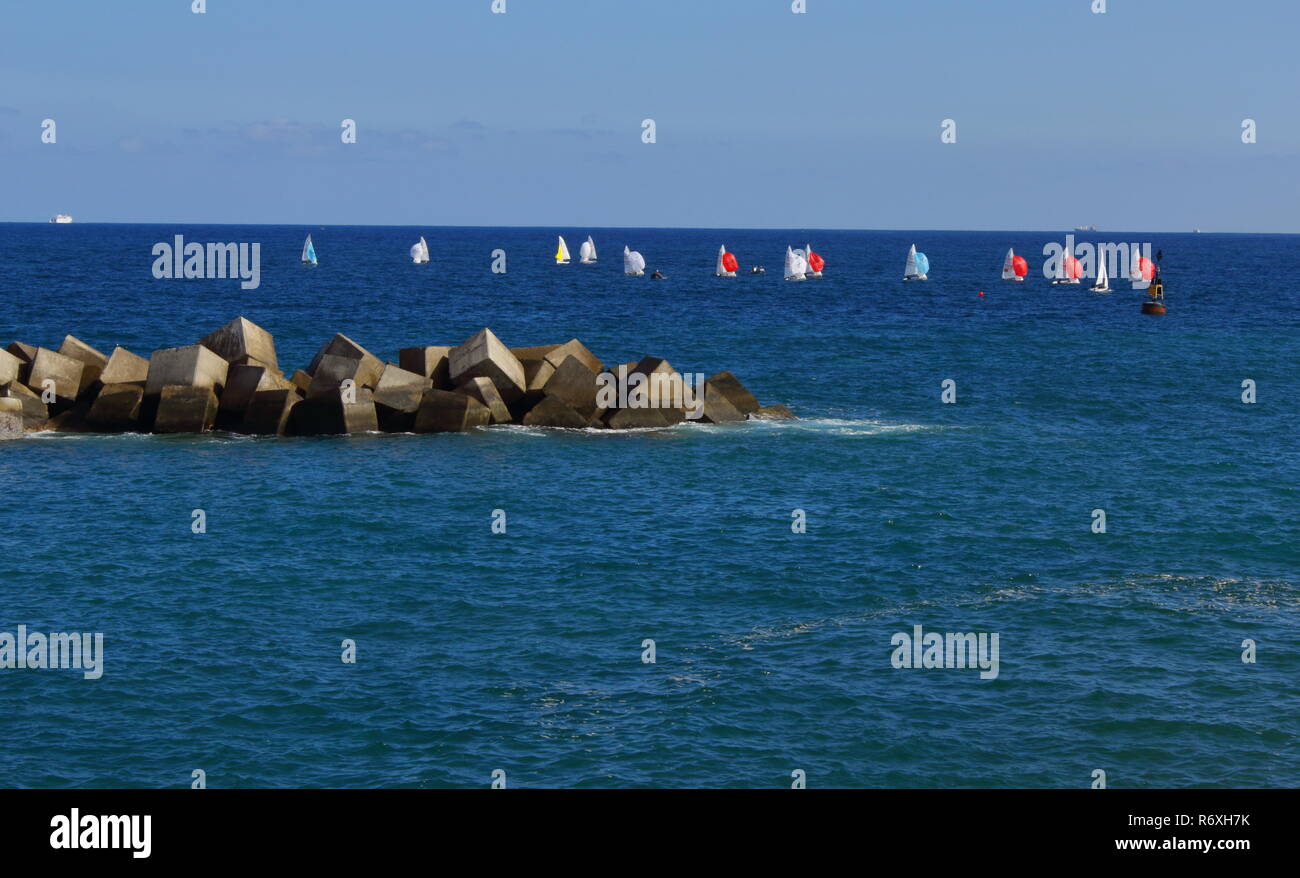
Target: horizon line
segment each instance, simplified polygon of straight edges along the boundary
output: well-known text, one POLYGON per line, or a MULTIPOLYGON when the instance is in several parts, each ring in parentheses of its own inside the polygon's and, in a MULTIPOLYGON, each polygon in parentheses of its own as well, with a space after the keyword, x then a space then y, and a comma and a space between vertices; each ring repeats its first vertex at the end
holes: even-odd
MULTIPOLYGON (((268 226, 311 229, 341 228, 450 229, 487 229, 520 230, 534 229, 568 231, 577 229, 618 231, 626 230, 723 232, 782 232, 789 231, 812 232, 874 232, 893 233, 916 232, 955 232, 1001 234, 1022 234, 1039 233, 1062 234, 1143 234, 1262 235, 1295 236, 1300 232, 1252 231, 1210 231, 1191 229, 1175 231, 1126 229, 1113 231, 1068 229, 1057 230, 1039 229, 901 228, 847 228, 715 226, 693 227, 610 225, 445 225, 429 224, 329 223, 322 224, 306 223, 167 221, 147 222, 119 221, 74 221, 70 225, 201 226, 229 226, 233 227, 268 226)), ((15 225, 66 225, 49 221, 0 220, 0 226, 15 225)))

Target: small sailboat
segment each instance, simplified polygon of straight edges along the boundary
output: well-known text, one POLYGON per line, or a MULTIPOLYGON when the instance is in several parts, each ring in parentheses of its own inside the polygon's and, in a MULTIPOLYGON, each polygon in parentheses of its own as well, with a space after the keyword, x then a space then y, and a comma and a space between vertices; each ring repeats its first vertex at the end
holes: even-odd
POLYGON ((927 275, 929 266, 928 259, 924 253, 919 253, 913 243, 908 251, 904 281, 924 281, 928 279, 927 275))
POLYGON ((429 249, 424 237, 422 235, 418 242, 411 247, 410 252, 411 257, 414 264, 424 264, 430 262, 429 249))
POLYGON ((788 245, 785 260, 785 281, 802 281, 806 279, 807 261, 802 250, 793 250, 788 245))
POLYGON ((1062 257, 1058 264, 1055 278, 1050 282, 1054 285, 1062 285, 1079 284, 1082 273, 1082 266, 1076 258, 1070 254, 1062 257))
POLYGON ((1028 271, 1027 261, 1023 257, 1015 256, 1013 248, 1009 248, 1002 270, 1002 281, 1023 282, 1028 271))
POLYGON ((74 222, 72 216, 64 214, 57 214, 49 220, 51 223, 62 224, 66 224, 74 222))
POLYGON ((1111 292, 1109 285, 1109 281, 1106 260, 1104 256, 1098 253, 1098 267, 1096 279, 1089 289, 1094 292, 1105 293, 1111 292))
POLYGON ((586 240, 580 247, 580 260, 581 264, 594 264, 597 260, 596 248, 592 237, 588 236, 586 240))
POLYGON ((637 251, 632 251, 625 245, 624 252, 624 269, 626 275, 639 277, 644 275, 646 264, 645 260, 641 253, 637 251))
POLYGON ((738 262, 734 254, 727 252, 724 244, 719 249, 715 273, 717 277, 735 277, 738 266, 738 262))
POLYGON ((804 251, 807 264, 807 277, 820 278, 825 264, 823 257, 813 251, 808 243, 804 251))
POLYGON ((310 233, 305 240, 301 257, 302 262, 313 266, 318 264, 317 258, 310 233))
POLYGON ((556 264, 569 264, 571 259, 569 250, 563 236, 559 236, 558 241, 557 250, 555 256, 556 264))

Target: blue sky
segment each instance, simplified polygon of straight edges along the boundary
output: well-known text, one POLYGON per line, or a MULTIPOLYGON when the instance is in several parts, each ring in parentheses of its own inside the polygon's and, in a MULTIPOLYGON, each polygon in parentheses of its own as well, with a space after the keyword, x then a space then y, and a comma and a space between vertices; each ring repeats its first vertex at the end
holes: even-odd
POLYGON ((507 14, 492 15, 489 0, 209 0, 206 15, 192 14, 189 0, 47 0, 9 3, 0 15, 0 221, 42 221, 61 210, 82 221, 361 224, 857 228, 1060 229, 1088 222, 1110 230, 1300 231, 1300 54, 1294 51, 1300 4, 1275 0, 1107 0, 1107 13, 1092 14, 1092 0, 809 0, 806 15, 792 14, 790 0, 507 0, 507 14), (358 143, 340 143, 340 121, 356 119, 358 143), (39 142, 44 118, 57 121, 57 144, 39 142), (641 143, 643 118, 656 119, 658 143, 641 143), (957 122, 957 144, 940 143, 940 122, 957 122), (1241 121, 1258 123, 1258 143, 1241 144, 1241 121))

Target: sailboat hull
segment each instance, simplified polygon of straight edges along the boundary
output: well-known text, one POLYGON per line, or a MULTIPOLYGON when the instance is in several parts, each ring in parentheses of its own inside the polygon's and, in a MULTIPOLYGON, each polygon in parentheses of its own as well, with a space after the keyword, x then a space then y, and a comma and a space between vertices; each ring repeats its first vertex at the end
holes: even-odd
POLYGON ((1158 315, 1162 315, 1166 314, 1166 306, 1158 302, 1149 301, 1142 303, 1141 310, 1142 314, 1158 315))

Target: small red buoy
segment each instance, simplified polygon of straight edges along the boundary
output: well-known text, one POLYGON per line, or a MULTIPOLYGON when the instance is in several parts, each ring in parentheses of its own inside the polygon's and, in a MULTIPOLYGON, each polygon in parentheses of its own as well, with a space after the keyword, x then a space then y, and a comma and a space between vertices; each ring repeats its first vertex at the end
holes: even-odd
POLYGON ((978 295, 981 297, 985 296, 983 291, 979 291, 978 295))

